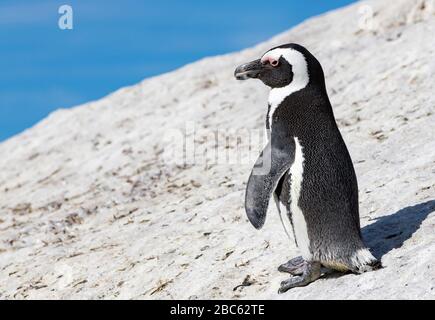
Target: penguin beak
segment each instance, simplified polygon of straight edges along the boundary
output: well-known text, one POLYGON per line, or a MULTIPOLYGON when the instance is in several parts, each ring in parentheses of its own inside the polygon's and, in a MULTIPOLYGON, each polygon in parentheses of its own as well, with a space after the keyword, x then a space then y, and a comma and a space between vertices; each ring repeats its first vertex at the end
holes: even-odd
POLYGON ((234 76, 235 76, 237 80, 246 80, 250 78, 258 78, 259 75, 262 69, 262 65, 260 59, 247 63, 242 65, 241 65, 235 69, 234 76))

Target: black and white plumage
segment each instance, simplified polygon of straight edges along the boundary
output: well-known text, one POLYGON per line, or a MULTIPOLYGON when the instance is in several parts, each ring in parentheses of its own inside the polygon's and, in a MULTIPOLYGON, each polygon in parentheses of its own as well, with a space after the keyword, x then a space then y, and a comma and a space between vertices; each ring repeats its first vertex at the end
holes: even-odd
POLYGON ((277 202, 280 213, 288 213, 283 219, 284 225, 291 221, 291 228, 302 257, 296 258, 281 266, 279 270, 291 273, 295 276, 282 283, 280 293, 293 287, 305 285, 320 277, 320 265, 341 271, 364 272, 379 264, 365 246, 361 238, 358 203, 358 190, 357 181, 351 158, 336 124, 331 105, 327 94, 323 70, 317 59, 305 48, 296 44, 288 44, 271 49, 259 59, 238 67, 234 73, 238 80, 257 78, 271 88, 266 119, 266 128, 269 132, 269 141, 256 163, 249 179, 246 192, 245 207, 250 222, 258 229, 263 226, 270 198, 274 196, 277 202), (257 172, 259 167, 271 167, 267 172, 257 172))

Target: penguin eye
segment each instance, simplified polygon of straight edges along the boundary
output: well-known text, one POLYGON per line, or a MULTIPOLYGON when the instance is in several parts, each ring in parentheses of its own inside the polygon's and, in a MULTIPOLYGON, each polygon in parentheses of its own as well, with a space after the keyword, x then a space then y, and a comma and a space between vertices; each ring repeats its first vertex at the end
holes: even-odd
POLYGON ((270 64, 274 67, 278 66, 279 62, 278 60, 272 60, 271 59, 270 64))

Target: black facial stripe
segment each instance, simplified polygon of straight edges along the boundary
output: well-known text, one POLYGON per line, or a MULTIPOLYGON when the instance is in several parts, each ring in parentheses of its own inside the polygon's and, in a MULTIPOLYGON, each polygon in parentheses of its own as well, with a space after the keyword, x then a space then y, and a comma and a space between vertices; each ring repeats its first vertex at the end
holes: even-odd
POLYGON ((282 57, 280 57, 278 66, 274 67, 269 64, 264 65, 260 78, 266 85, 273 88, 277 88, 284 87, 288 85, 292 82, 294 75, 292 69, 292 67, 286 59, 282 57))

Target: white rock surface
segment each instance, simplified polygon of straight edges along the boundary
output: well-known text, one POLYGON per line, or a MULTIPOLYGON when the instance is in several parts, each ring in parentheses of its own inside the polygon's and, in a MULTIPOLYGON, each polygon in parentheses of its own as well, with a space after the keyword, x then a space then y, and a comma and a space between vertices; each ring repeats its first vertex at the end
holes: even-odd
MULTIPOLYGON (((73 109, 57 111, 34 127, 0 145, 0 299, 68 298, 187 299, 205 298, 292 299, 391 299, 400 298, 435 299, 435 96, 435 1, 391 0, 362 2, 312 19, 251 49, 237 53, 205 59, 172 72, 120 90, 105 98, 73 109), (316 55, 324 66, 328 90, 337 120, 354 161, 359 181, 361 218, 365 239, 375 254, 382 257, 384 269, 361 275, 333 275, 282 295, 276 294, 280 283, 287 275, 278 273, 277 266, 298 253, 283 231, 275 207, 271 206, 265 227, 257 232, 248 222, 243 209, 244 188, 252 163, 234 164, 223 161, 217 164, 200 160, 182 167, 165 161, 165 134, 195 124, 197 149, 215 145, 213 135, 233 137, 248 130, 262 132, 266 110, 267 89, 258 81, 237 82, 233 77, 233 69, 239 64, 255 58, 272 46, 289 42, 301 43, 316 55), (234 288, 248 278, 250 286, 234 288), (209 134, 209 139, 200 136, 200 130, 209 134)), ((235 145, 224 146, 221 138, 219 146, 231 156, 237 155, 235 145)), ((245 138, 241 140, 242 148, 249 145, 245 138)))

